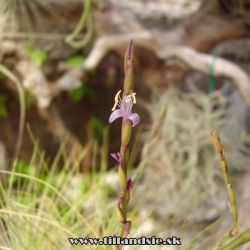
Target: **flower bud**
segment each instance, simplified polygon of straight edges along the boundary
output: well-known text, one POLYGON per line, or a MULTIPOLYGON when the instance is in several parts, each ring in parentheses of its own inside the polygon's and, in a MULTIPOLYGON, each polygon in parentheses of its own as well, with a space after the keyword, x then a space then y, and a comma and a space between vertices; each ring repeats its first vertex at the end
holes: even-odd
POLYGON ((132 225, 132 222, 130 221, 126 221, 124 224, 124 231, 123 238, 125 238, 129 235, 127 234, 130 234, 130 230, 132 225))
POLYGON ((132 67, 128 67, 127 70, 124 81, 124 95, 126 95, 130 94, 130 91, 133 90, 134 86, 134 76, 133 69, 132 67))
POLYGON ((130 90, 132 90, 134 86, 134 82, 133 65, 133 41, 131 40, 126 50, 125 56, 124 59, 124 69, 125 75, 124 86, 124 90, 123 95, 128 95, 130 94, 130 90))
POLYGON ((118 170, 118 174, 120 187, 122 192, 122 194, 124 194, 127 188, 127 177, 126 173, 121 165, 119 165, 118 170))
POLYGON ((125 146, 129 144, 130 139, 132 131, 132 124, 131 120, 128 119, 124 121, 122 125, 122 133, 121 142, 123 146, 125 146))
POLYGON ((223 147, 220 141, 220 138, 217 132, 215 131, 211 131, 210 134, 212 140, 216 151, 219 153, 222 153, 223 149, 223 147))

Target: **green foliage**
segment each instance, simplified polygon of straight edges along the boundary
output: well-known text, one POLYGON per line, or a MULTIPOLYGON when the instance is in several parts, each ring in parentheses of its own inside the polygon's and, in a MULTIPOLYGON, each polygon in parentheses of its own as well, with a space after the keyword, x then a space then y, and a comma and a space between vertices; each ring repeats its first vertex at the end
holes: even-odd
MULTIPOLYGON (((7 233, 0 230, 0 249, 7 249, 19 250, 34 249, 40 250, 51 249, 82 249, 82 246, 71 246, 68 240, 69 237, 75 238, 80 237, 95 237, 100 238, 106 235, 111 235, 115 230, 115 214, 111 208, 116 204, 108 197, 114 194, 115 190, 106 185, 104 172, 98 173, 90 171, 87 175, 80 174, 81 163, 93 150, 94 144, 90 143, 76 154, 77 146, 72 148, 71 152, 66 153, 66 143, 62 143, 54 160, 49 165, 44 159, 43 153, 39 148, 36 141, 31 161, 28 163, 22 160, 17 161, 13 170, 4 172, 0 169, 0 174, 6 176, 7 183, 5 187, 0 182, 0 194, 3 194, 5 203, 0 208, 0 228, 4 219, 6 226, 13 237, 9 239, 7 233), (61 160, 66 161, 61 171, 57 170, 58 164, 61 160)), ((99 246, 93 247, 85 249, 99 249, 99 246)), ((103 246, 103 250, 111 248, 103 246)), ((97 151, 92 157, 96 157, 97 151)), ((87 166, 90 170, 92 166, 87 166)))
POLYGON ((95 78, 98 77, 99 72, 97 72, 99 71, 95 69, 90 72, 91 77, 95 78))
MULTIPOLYGON (((75 89, 68 92, 68 95, 72 102, 75 103, 75 104, 80 102, 85 97, 89 99, 91 103, 95 103, 97 98, 97 95, 94 89, 86 83, 83 83, 80 87, 75 89)), ((71 68, 76 68, 84 64, 85 60, 85 57, 76 55, 78 56, 74 56, 70 57, 66 60, 66 64, 71 68)))
MULTIPOLYGON (((27 175, 35 176, 36 172, 36 167, 31 165, 30 165, 23 160, 18 160, 16 163, 15 167, 13 171, 17 173, 21 173, 27 175)), ((12 181, 13 181, 14 186, 16 184, 17 184, 19 178, 15 176, 14 176, 12 181)))
POLYGON ((77 103, 79 103, 84 97, 88 98, 91 103, 95 103, 97 98, 97 95, 94 89, 87 84, 86 83, 84 84, 78 88, 72 90, 68 92, 68 95, 71 101, 76 104, 77 103))
POLYGON ((25 106, 26 110, 30 110, 30 109, 32 105, 32 101, 33 97, 31 93, 32 92, 27 91, 29 90, 24 89, 25 106))
MULTIPOLYGON (((8 78, 2 73, 2 72, 1 70, 0 73, 0 80, 4 80, 8 78)), ((4 65, 5 67, 7 66, 5 65, 4 65)))
MULTIPOLYGON (((41 180, 51 185, 52 186, 56 186, 60 185, 67 180, 67 175, 68 173, 61 171, 63 172, 57 172, 56 171, 55 176, 52 177, 50 172, 46 171, 40 171, 33 165, 31 165, 27 163, 23 160, 18 160, 13 171, 15 172, 13 173, 18 173, 23 174, 29 176, 35 176, 41 180)), ((18 176, 13 176, 12 181, 13 185, 16 186, 20 186, 18 187, 24 186, 27 180, 25 178, 21 178, 18 176)), ((89 183, 85 182, 81 182, 79 187, 80 191, 84 194, 88 189, 89 187, 89 183)), ((44 184, 40 183, 39 182, 36 186, 37 194, 42 194, 44 190, 44 184)), ((53 194, 52 190, 49 190, 48 193, 49 196, 53 194)), ((61 205, 63 204, 59 204, 59 206, 61 205)))
POLYGON ((47 60, 48 56, 48 54, 44 51, 39 50, 35 50, 33 46, 29 44, 25 44, 27 45, 24 45, 24 47, 30 57, 38 67, 41 67, 43 63, 47 60))
MULTIPOLYGON (((31 92, 26 89, 23 89, 24 94, 25 108, 26 110, 30 110, 30 109, 32 105, 32 101, 34 97, 33 96, 31 92)), ((19 104, 20 102, 20 97, 19 96, 17 97, 19 104)))
POLYGON ((94 127, 95 133, 97 137, 97 138, 101 138, 103 134, 105 129, 105 125, 102 120, 101 120, 95 116, 93 115, 92 114, 90 121, 92 126, 94 127))
POLYGON ((77 56, 79 55, 70 57, 66 60, 66 64, 71 68, 76 68, 84 64, 85 60, 86 60, 85 57, 81 56, 77 56))
POLYGON ((7 97, 4 95, 0 95, 0 117, 6 119, 10 116, 9 115, 7 108, 7 97))

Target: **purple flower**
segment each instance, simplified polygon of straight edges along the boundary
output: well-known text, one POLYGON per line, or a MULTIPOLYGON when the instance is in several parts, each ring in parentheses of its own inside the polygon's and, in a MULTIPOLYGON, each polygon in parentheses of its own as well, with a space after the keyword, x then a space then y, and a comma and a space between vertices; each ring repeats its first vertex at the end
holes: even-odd
POLYGON ((112 153, 111 156, 115 159, 116 159, 119 164, 121 165, 122 163, 122 157, 120 152, 116 153, 118 154, 112 153))
POLYGON ((139 123, 140 119, 139 115, 136 113, 132 113, 132 107, 135 102, 136 104, 135 94, 137 93, 131 93, 130 95, 124 96, 122 100, 121 99, 119 95, 120 94, 120 90, 116 95, 115 100, 115 104, 112 110, 113 111, 109 119, 110 124, 111 123, 116 119, 120 117, 124 118, 123 119, 123 121, 127 121, 125 120, 129 119, 132 121, 132 125, 133 127, 139 123), (119 109, 114 110, 117 104, 118 104, 119 109))
POLYGON ((132 181, 130 177, 129 180, 127 182, 127 190, 132 191, 132 189, 134 185, 133 181, 132 181))
POLYGON ((132 225, 131 221, 125 220, 127 221, 123 222, 124 226, 124 229, 128 235, 129 233, 130 235, 131 223, 132 225))

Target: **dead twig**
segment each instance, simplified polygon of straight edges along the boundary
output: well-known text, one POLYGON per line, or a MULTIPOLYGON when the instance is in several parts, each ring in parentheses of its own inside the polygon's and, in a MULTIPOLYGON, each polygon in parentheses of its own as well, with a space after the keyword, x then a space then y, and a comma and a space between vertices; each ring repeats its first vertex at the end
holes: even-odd
POLYGON ((11 164, 17 159, 20 152, 21 144, 22 144, 24 128, 25 118, 25 102, 23 89, 22 85, 17 77, 6 68, 2 65, 0 63, 0 71, 12 81, 15 85, 17 89, 20 101, 20 112, 19 125, 17 141, 14 154, 12 159, 11 164))

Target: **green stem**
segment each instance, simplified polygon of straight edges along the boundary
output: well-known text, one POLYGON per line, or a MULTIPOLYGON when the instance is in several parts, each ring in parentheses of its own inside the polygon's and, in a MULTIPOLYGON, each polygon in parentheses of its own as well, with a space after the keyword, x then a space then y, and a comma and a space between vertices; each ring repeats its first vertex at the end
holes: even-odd
MULTIPOLYGON (((131 136, 132 130, 132 123, 129 119, 125 119, 122 123, 121 145, 120 152, 122 159, 122 163, 119 169, 119 180, 121 189, 121 193, 122 201, 118 210, 118 218, 120 225, 118 235, 120 237, 126 237, 127 233, 124 228, 124 227, 127 222, 127 208, 130 194, 131 190, 128 190, 127 187, 128 180, 127 179, 127 173, 129 157, 129 144, 131 136), (121 217, 123 217, 123 221, 120 220, 121 217)), ((128 46, 125 54, 124 63, 125 78, 124 83, 123 97, 130 94, 133 89, 134 84, 133 65, 133 42, 131 41, 128 46)))
POLYGON ((250 241, 250 229, 247 230, 227 245, 224 247, 220 249, 222 250, 233 250, 237 248, 250 241))
POLYGON ((76 48, 82 47, 86 45, 89 41, 92 36, 94 27, 94 21, 93 14, 91 10, 92 0, 86 0, 86 4, 85 4, 83 12, 79 21, 75 29, 70 35, 66 37, 65 41, 73 47, 76 48), (74 39, 78 36, 85 24, 87 20, 88 26, 87 33, 83 39, 79 41, 74 41, 74 39))

